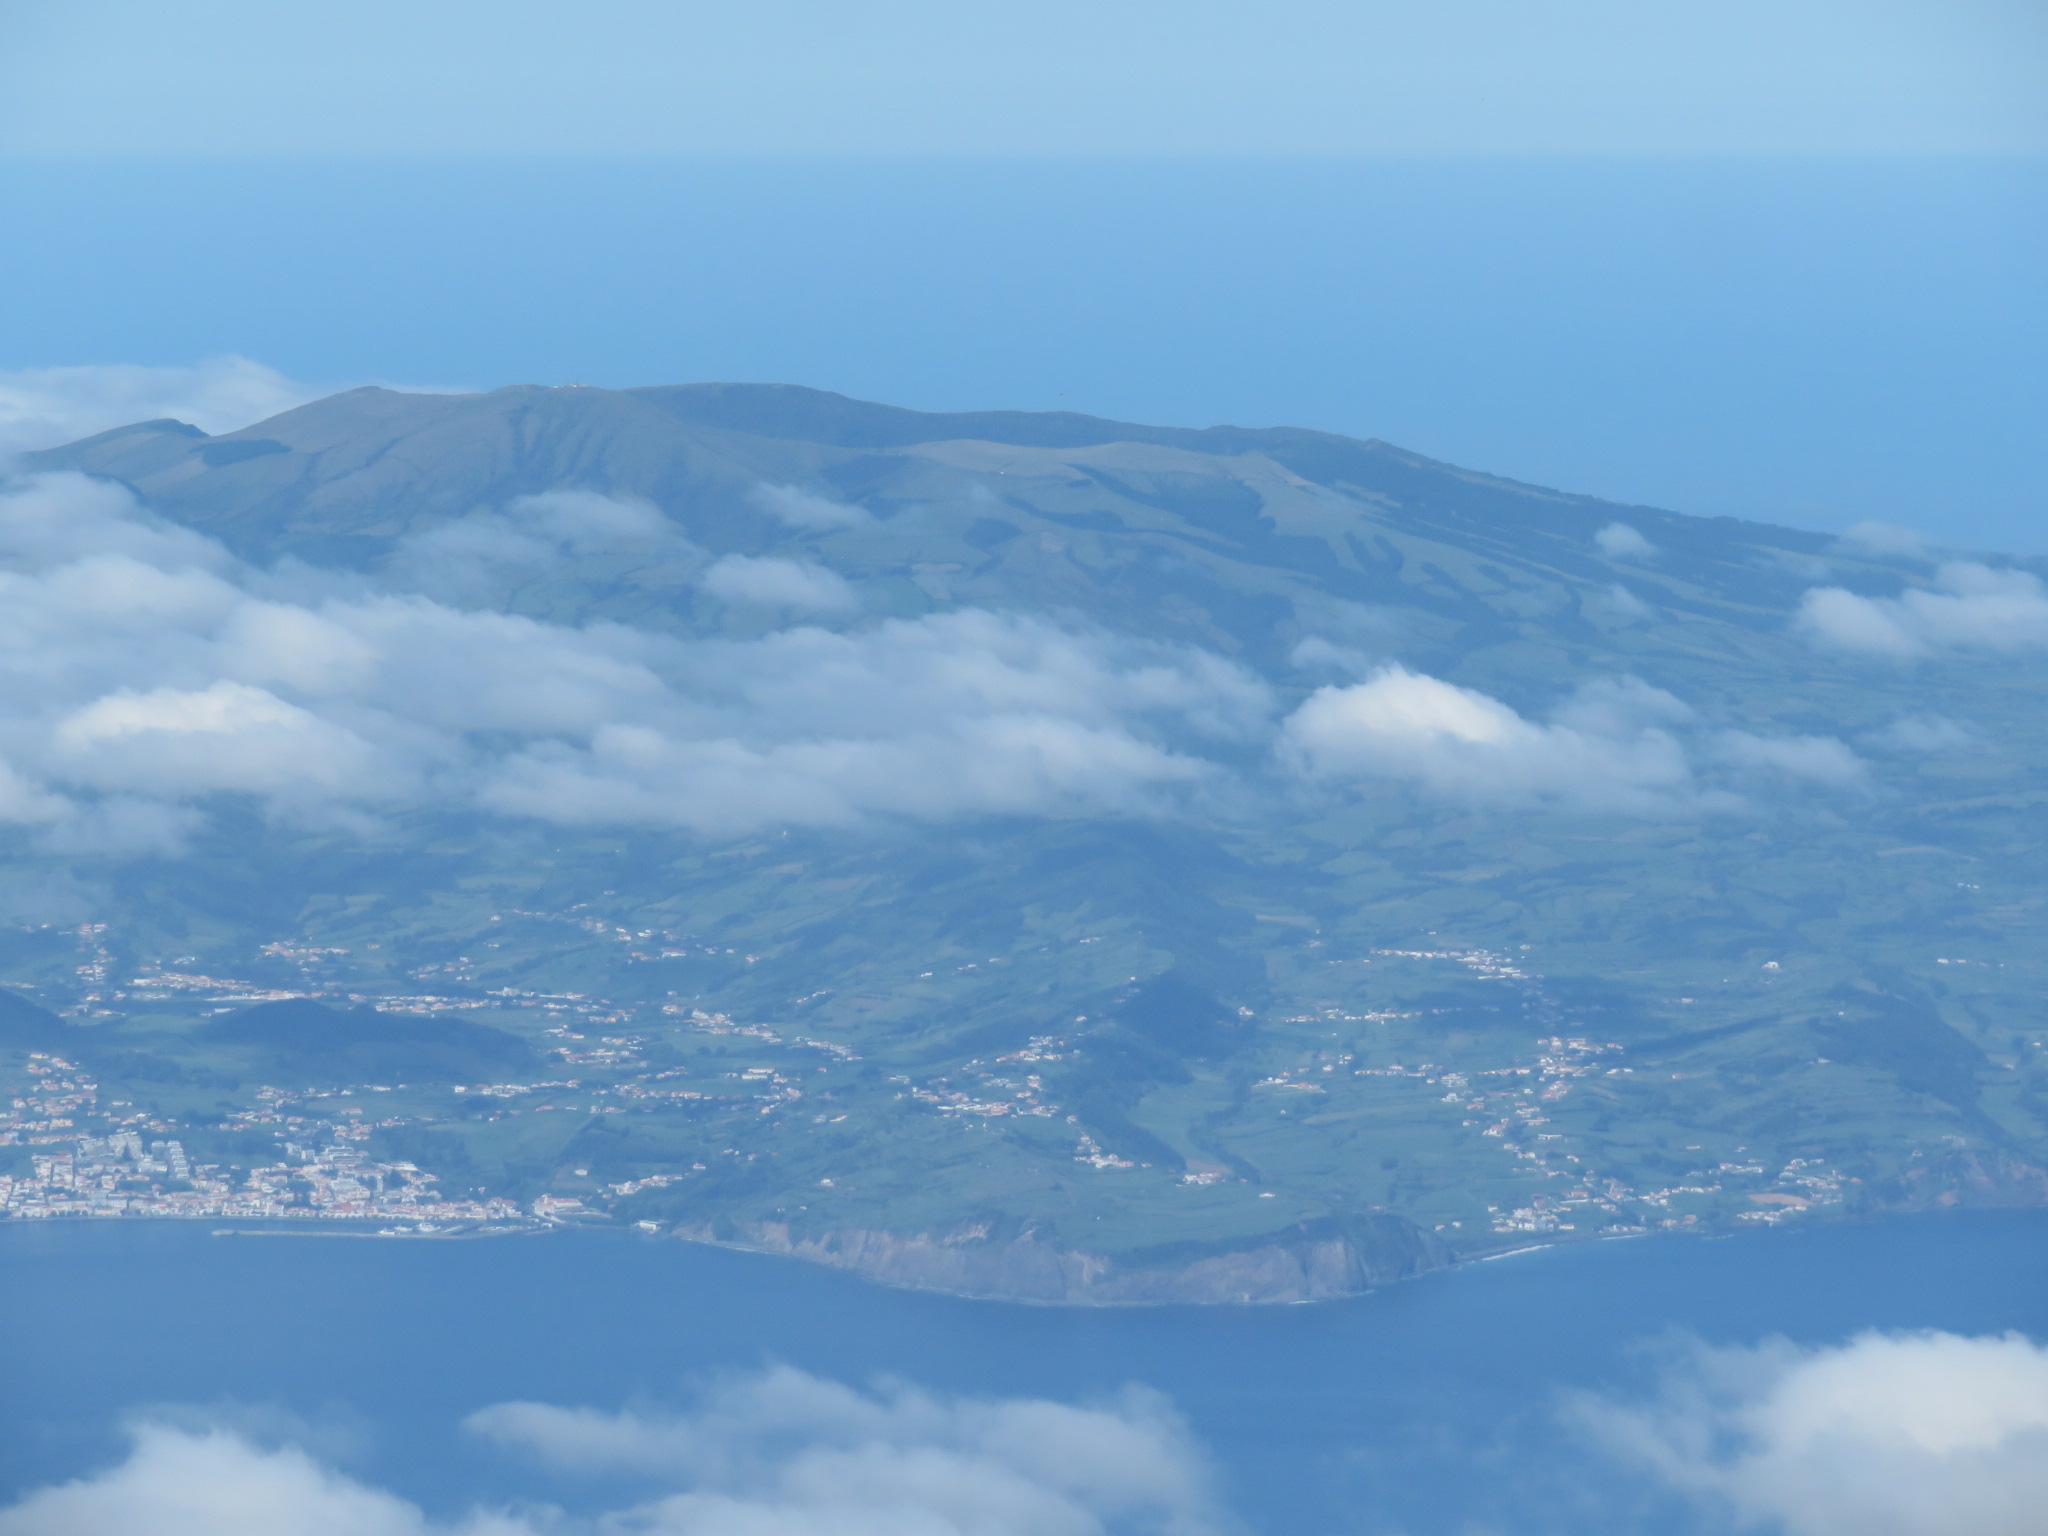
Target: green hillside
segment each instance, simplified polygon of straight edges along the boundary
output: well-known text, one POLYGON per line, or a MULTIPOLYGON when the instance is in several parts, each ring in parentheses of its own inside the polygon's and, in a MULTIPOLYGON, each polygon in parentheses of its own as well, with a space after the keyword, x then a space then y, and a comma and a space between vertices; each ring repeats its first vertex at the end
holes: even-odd
MULTIPOLYGON (((0 978, 66 1015, 101 1089, 201 1147, 361 1120, 370 1155, 436 1173, 441 1189, 581 1198, 585 1210, 957 1289, 1094 1300, 1074 1254, 1128 1274, 1230 1276, 1101 1297, 1322 1294, 1536 1239, 2048 1199, 2041 657, 2020 565, 1595 501, 1458 469, 1382 444, 1285 429, 1163 430, 1057 414, 922 415, 785 386, 692 386, 423 396, 359 389, 215 439, 157 421, 34 457, 27 467, 117 480, 158 516, 224 543, 269 612, 525 617, 538 627, 428 630, 346 705, 290 677, 266 693, 346 727, 369 707, 436 726, 394 728, 320 800, 183 774, 179 843, 141 852, 20 827, 6 872, 0 978), (577 727, 520 723, 582 685, 536 660, 486 712, 465 645, 513 656, 539 635, 627 702, 669 689, 629 733, 611 704, 577 727), (296 994, 325 1001, 276 1039, 229 1011, 296 994)), ((147 762, 68 791, 80 805, 165 795, 147 762)), ((0 1050, 22 1063, 54 1026, 6 1014, 0 1050)))

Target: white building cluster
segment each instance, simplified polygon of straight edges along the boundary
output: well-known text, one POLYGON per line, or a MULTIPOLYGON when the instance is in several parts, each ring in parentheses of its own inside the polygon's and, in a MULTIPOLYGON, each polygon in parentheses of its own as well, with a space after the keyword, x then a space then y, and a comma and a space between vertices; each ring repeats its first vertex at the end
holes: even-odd
POLYGON ((0 1143, 32 1145, 27 1174, 0 1175, 0 1219, 152 1217, 400 1222, 417 1231, 456 1225, 521 1221, 521 1209, 508 1199, 449 1200, 437 1193, 434 1176, 409 1163, 375 1162, 360 1147, 371 1127, 341 1124, 319 1147, 284 1141, 282 1161, 245 1170, 194 1162, 179 1139, 149 1135, 149 1126, 101 1115, 96 1084, 80 1076, 73 1063, 39 1052, 27 1063, 39 1090, 17 1099, 0 1122, 0 1143), (98 1135, 79 1125, 86 1120, 101 1122, 98 1135))

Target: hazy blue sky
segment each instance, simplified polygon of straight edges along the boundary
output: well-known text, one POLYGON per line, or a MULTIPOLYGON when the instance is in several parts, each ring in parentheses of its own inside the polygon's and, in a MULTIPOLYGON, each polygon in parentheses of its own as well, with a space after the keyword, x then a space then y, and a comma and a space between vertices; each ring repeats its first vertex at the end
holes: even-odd
POLYGON ((12 0, 2 144, 32 154, 147 154, 1404 154, 2048 151, 2048 9, 2033 0, 1034 0, 354 0, 12 0))
POLYGON ((311 381, 655 383, 699 378, 784 379, 922 407, 1062 407, 1185 424, 1288 422, 1392 439, 1463 464, 1627 499, 1835 526, 1877 517, 1964 541, 2048 549, 2048 3, 2009 0, 1394 4, 764 0, 757 4, 229 0, 0 0, 1 369, 80 363, 182 363, 238 351, 311 381))

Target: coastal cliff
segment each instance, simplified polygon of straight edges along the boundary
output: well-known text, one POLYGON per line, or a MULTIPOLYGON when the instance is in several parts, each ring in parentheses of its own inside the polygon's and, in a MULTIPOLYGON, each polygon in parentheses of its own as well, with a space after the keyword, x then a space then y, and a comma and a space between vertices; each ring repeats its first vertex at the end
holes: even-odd
POLYGON ((910 1235, 871 1229, 837 1229, 806 1235, 781 1222, 683 1225, 674 1230, 685 1240, 792 1257, 852 1272, 882 1283, 982 1299, 1063 1305, 1276 1304, 1335 1299, 1449 1266, 1455 1258, 1442 1240, 1400 1217, 1378 1214, 1306 1221, 1246 1244, 1182 1243, 1110 1254, 1060 1246, 1029 1228, 1004 1238, 984 1224, 910 1235))
POLYGON ((1952 1209, 2028 1208, 2048 1206, 2048 1166, 2003 1151, 1973 1149, 1914 1159, 1896 1175, 1877 1184, 1869 1193, 1868 1208, 1874 1212, 1928 1212, 1952 1209))

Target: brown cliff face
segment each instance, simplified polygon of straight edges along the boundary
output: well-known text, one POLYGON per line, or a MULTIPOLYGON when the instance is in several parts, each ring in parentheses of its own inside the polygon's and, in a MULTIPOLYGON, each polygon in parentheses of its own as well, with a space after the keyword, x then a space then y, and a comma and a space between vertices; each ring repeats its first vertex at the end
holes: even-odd
POLYGON ((1335 1299, 1450 1265, 1454 1256, 1440 1240, 1399 1217, 1375 1216, 1304 1223, 1241 1247, 1184 1244, 1114 1255, 1060 1247, 1029 1231, 1008 1239, 994 1237, 985 1225, 911 1235, 855 1228, 802 1236, 780 1222, 742 1223, 715 1231, 709 1226, 677 1227, 677 1235, 689 1240, 793 1257, 838 1268, 884 1283, 981 1299, 1068 1305, 1273 1304, 1335 1299))
POLYGON ((1900 1212, 1982 1208, 2024 1208, 2048 1205, 2048 1168, 2004 1151, 1956 1151, 1915 1163, 1870 1190, 1869 1203, 1872 1210, 1900 1212))

